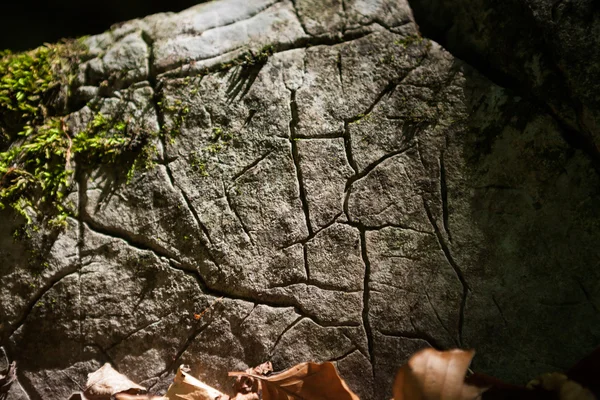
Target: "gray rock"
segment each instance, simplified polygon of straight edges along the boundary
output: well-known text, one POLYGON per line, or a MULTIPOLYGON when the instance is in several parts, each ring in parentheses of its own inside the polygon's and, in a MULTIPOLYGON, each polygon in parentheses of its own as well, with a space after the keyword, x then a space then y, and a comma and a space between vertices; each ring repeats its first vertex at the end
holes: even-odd
MULTIPOLYGON (((544 105, 498 86, 430 40, 420 37, 406 1, 260 1, 223 0, 201 4, 178 14, 161 14, 117 25, 106 33, 88 38, 89 59, 83 63, 71 89, 79 108, 66 119, 72 133, 82 132, 98 112, 110 118, 124 118, 136 132, 163 132, 155 141, 154 167, 126 179, 126 171, 95 165, 78 165, 69 197, 74 211, 65 230, 21 235, 23 222, 7 210, 0 211, 0 344, 19 366, 19 384, 12 398, 63 399, 85 383, 85 376, 106 362, 156 393, 166 390, 179 363, 190 364, 194 375, 225 392, 232 391, 227 371, 245 369, 270 359, 278 371, 300 362, 333 360, 351 388, 364 399, 390 398, 394 373, 414 352, 426 346, 476 348, 475 369, 519 384, 547 370, 563 370, 596 346, 600 335, 600 271, 597 267, 600 218, 600 184, 591 155, 564 139, 574 132, 544 105), (264 45, 272 45, 273 55, 242 66, 236 57, 257 57, 264 45)), ((588 108, 584 92, 574 92, 588 108)))

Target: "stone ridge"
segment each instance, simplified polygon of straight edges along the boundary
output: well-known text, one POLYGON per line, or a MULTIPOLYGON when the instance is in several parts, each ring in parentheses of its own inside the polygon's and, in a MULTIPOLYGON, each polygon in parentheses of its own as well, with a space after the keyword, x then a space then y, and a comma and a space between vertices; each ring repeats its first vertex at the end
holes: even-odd
POLYGON ((600 182, 587 156, 564 141, 561 127, 544 109, 492 83, 433 42, 420 36, 406 1, 334 0, 315 6, 314 1, 224 0, 201 4, 178 14, 161 14, 120 24, 110 31, 87 39, 91 58, 81 64, 71 92, 76 109, 65 120, 73 133, 85 128, 96 112, 132 119, 146 130, 169 132, 156 142, 156 168, 137 174, 127 185, 118 170, 77 164, 75 190, 70 197, 79 211, 63 232, 38 232, 18 241, 12 235, 23 221, 4 210, 0 230, 0 343, 9 359, 19 363, 19 385, 12 386, 8 399, 67 399, 94 369, 107 362, 153 391, 166 390, 179 363, 189 364, 194 375, 225 392, 231 391, 226 371, 241 370, 270 359, 278 371, 300 362, 333 360, 351 388, 363 399, 390 398, 393 375, 414 351, 426 346, 476 348, 475 369, 519 383, 549 368, 561 370, 596 345, 600 327, 589 324, 598 316, 600 284, 597 256, 600 182), (198 321, 193 315, 211 307, 198 321))

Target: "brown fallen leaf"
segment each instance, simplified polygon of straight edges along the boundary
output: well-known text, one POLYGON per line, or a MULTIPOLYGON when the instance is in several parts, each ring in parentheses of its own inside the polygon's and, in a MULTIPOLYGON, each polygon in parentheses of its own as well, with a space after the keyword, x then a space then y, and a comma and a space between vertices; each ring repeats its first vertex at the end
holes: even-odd
MULTIPOLYGON (((236 376, 236 381, 234 385, 234 389, 237 395, 233 400, 259 400, 260 398, 259 392, 260 386, 259 380, 247 375, 236 376)), ((245 370, 246 374, 254 375, 267 376, 272 375, 273 371, 271 362, 266 362, 256 367, 245 370)))
POLYGON ((471 350, 467 351, 461 350, 438 351, 434 349, 428 348, 420 351, 413 355, 409 361, 401 368, 396 377, 393 386, 393 400, 459 400, 476 399, 489 388, 465 384, 465 375, 475 352, 471 350))
POLYGON ((178 368, 173 384, 171 384, 165 396, 169 400, 229 400, 229 397, 221 392, 205 384, 199 380, 193 377, 188 372, 190 369, 183 365, 178 368))
POLYGON ((110 364, 106 363, 98 370, 88 375, 88 379, 83 394, 84 398, 90 400, 110 400, 111 397, 119 393, 138 394, 145 393, 146 389, 130 380, 125 376, 114 370, 110 364))
POLYGON ((322 400, 359 400, 358 396, 353 393, 338 374, 336 369, 332 362, 318 363, 307 362, 295 366, 282 372, 273 374, 268 377, 246 372, 230 372, 228 376, 248 376, 261 381, 262 397, 263 400, 288 400, 299 399, 322 400))

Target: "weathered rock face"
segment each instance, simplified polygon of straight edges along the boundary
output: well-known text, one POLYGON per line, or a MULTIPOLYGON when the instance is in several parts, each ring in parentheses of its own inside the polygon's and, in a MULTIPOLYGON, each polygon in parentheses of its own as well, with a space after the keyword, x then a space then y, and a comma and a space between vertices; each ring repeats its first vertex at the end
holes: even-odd
MULTIPOLYGON (((425 346, 476 348, 475 369, 517 382, 547 370, 564 369, 599 343, 600 271, 599 267, 600 182, 588 155, 565 142, 564 126, 540 106, 490 82, 435 43, 419 37, 407 2, 362 0, 328 1, 223 0, 200 5, 176 15, 164 14, 126 23, 87 41, 93 58, 83 63, 72 93, 81 105, 93 98, 104 116, 125 115, 145 130, 173 132, 172 140, 158 142, 157 166, 125 183, 118 172, 78 165, 76 187, 70 197, 79 210, 65 231, 52 235, 41 232, 29 240, 13 240, 12 233, 21 221, 4 210, 0 235, 0 334, 9 359, 18 361, 20 385, 12 388, 9 398, 65 399, 89 373, 107 361, 132 378, 158 391, 167 386, 177 365, 187 362, 196 376, 225 391, 230 390, 226 374, 271 359, 278 370, 299 362, 333 360, 352 389, 365 399, 389 398, 394 372, 415 351, 425 346), (242 66, 231 62, 250 49, 257 55, 265 44, 273 46, 274 54, 264 61, 242 66), (211 307, 198 321, 193 316, 211 307)), ((86 104, 66 119, 74 134, 94 117, 86 104)))

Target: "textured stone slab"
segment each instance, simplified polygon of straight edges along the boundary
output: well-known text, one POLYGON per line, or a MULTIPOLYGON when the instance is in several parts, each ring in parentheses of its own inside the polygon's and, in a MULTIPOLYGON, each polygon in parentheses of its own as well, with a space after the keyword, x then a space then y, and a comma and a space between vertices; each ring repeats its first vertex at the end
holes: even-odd
POLYGON ((19 237, 21 221, 6 210, 0 211, 0 338, 8 359, 19 362, 21 387, 10 398, 63 399, 106 361, 157 393, 166 390, 179 363, 192 365, 192 373, 221 390, 230 391, 227 370, 241 370, 270 359, 278 371, 299 362, 334 360, 343 376, 362 399, 389 398, 394 374, 411 353, 423 347, 474 347, 477 370, 519 382, 549 369, 563 369, 597 344, 600 278, 597 266, 600 182, 588 156, 564 140, 565 128, 542 108, 489 81, 435 43, 419 36, 406 1, 313 1, 221 0, 198 5, 179 14, 161 14, 121 24, 109 32, 86 39, 91 51, 73 83, 74 112, 65 119, 73 132, 81 132, 98 114, 126 120, 139 131, 166 133, 156 143, 155 166, 128 179, 121 170, 79 164, 69 198, 75 211, 65 231, 19 237), (266 44, 275 52, 260 62, 222 65, 243 54, 250 58, 266 44))

